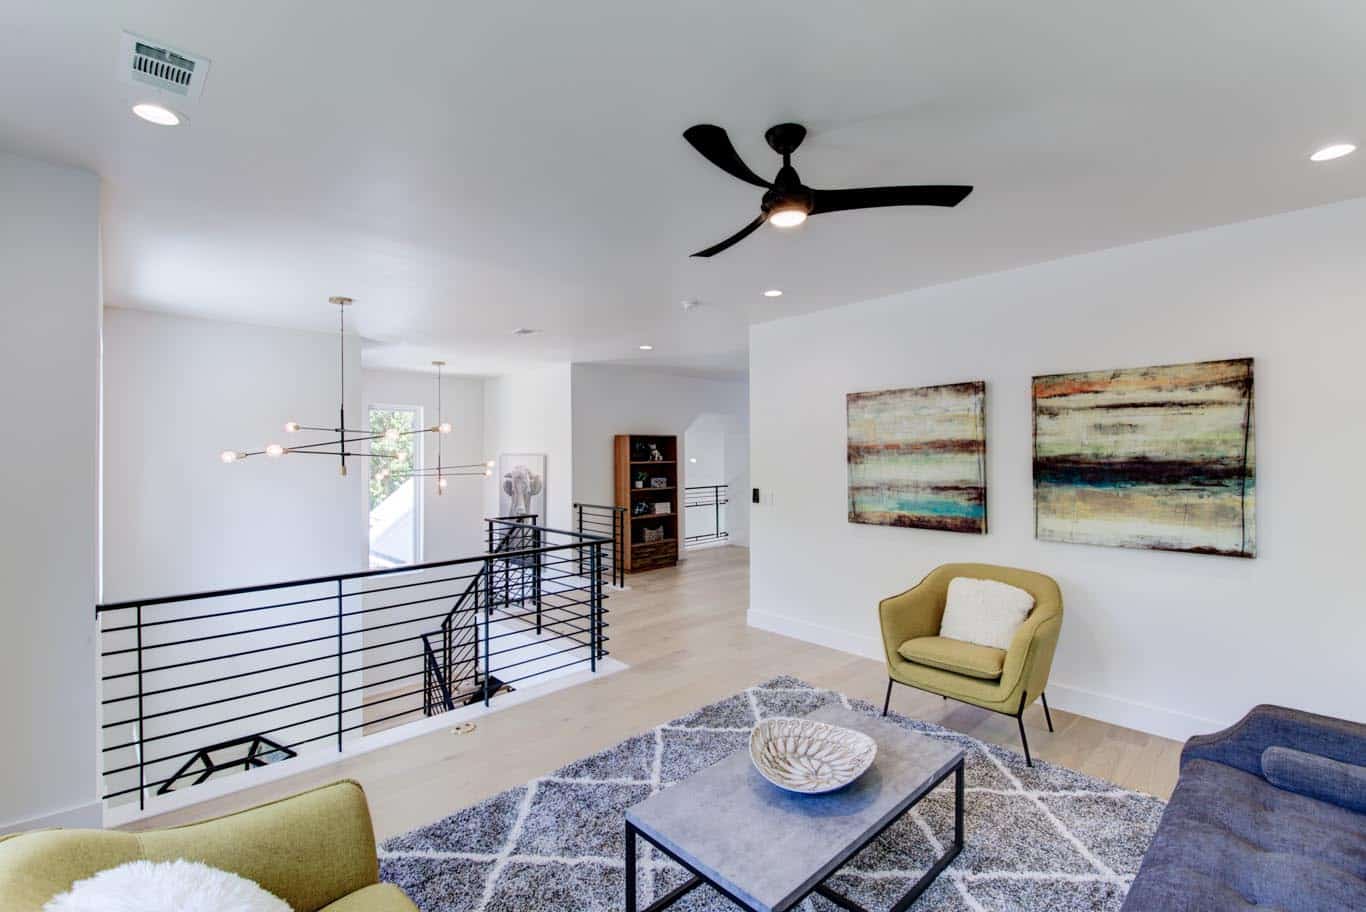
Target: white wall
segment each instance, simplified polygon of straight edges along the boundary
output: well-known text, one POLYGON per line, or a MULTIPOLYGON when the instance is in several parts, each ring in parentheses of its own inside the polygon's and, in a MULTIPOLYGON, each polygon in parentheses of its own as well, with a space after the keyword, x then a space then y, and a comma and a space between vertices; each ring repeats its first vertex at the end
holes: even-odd
MULTIPOLYGON (((565 363, 518 371, 487 380, 484 386, 485 450, 490 460, 506 453, 543 453, 548 455, 546 474, 546 510, 551 528, 571 529, 574 482, 573 425, 570 364, 565 363)), ((484 508, 487 516, 498 516, 498 480, 495 472, 494 483, 486 487, 484 508)))
POLYGON ((1358 476, 1366 433, 1366 392, 1360 359, 1366 335, 1365 201, 1353 201, 1011 271, 755 327, 750 332, 754 478, 767 500, 753 510, 751 622, 880 658, 874 609, 879 598, 905 589, 939 562, 977 560, 1036 568, 1059 579, 1067 611, 1048 692, 1055 706, 1178 738, 1238 719, 1253 704, 1265 701, 1366 720, 1366 601, 1360 575, 1366 495, 1358 476), (1236 357, 1256 357, 1259 556, 1251 560, 1037 542, 1032 537, 1030 378, 1036 374, 1236 357), (845 393, 977 379, 988 381, 989 536, 851 525, 846 520, 845 393))
MULTIPOLYGON (((493 480, 480 477, 456 477, 450 479, 445 495, 438 496, 435 478, 422 479, 424 561, 438 561, 482 553, 485 546, 483 523, 485 498, 493 480)), ((445 419, 453 425, 452 432, 442 436, 441 443, 444 464, 472 464, 495 458, 484 451, 483 379, 447 376, 442 380, 442 409, 445 419)), ((369 407, 379 405, 405 405, 422 407, 426 426, 438 425, 435 373, 366 370, 362 372, 363 396, 367 415, 369 407)), ((424 439, 423 466, 433 469, 437 464, 437 435, 427 434, 424 439)))
MULTIPOLYGON (((348 475, 341 478, 337 459, 319 456, 254 457, 228 466, 218 456, 223 449, 261 449, 266 443, 322 439, 327 434, 285 434, 286 421, 334 427, 338 408, 338 344, 336 335, 259 327, 111 308, 105 314, 104 593, 106 601, 277 581, 362 569, 367 559, 361 464, 348 460, 348 475)), ((360 402, 359 341, 347 336, 347 408, 356 409, 360 402)), ((363 413, 348 412, 348 426, 362 427, 363 413)))
POLYGON ((725 482, 730 486, 731 504, 728 513, 732 544, 745 545, 749 539, 749 414, 748 385, 743 382, 714 380, 635 368, 590 364, 573 365, 574 500, 590 503, 614 504, 613 440, 616 434, 668 434, 680 437, 680 459, 686 460, 683 436, 688 427, 699 417, 709 416, 725 428, 725 482))
POLYGON ((0 456, 0 514, 6 518, 0 536, 0 663, 0 730, 8 747, 0 767, 0 830, 47 825, 99 825, 100 811, 97 800, 95 655, 93 607, 98 597, 98 483, 100 334, 99 183, 96 175, 0 153, 0 305, 4 328, 0 333, 0 381, 12 411, 0 456))

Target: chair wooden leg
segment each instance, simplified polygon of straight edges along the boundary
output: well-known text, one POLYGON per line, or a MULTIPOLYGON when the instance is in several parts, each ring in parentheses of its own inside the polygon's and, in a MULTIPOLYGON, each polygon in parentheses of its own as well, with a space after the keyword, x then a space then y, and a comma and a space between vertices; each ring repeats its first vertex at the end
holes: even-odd
POLYGON ((1045 693, 1041 692, 1041 700, 1045 714, 1047 724, 1049 732, 1054 732, 1054 727, 1051 718, 1051 714, 1047 702, 1045 693))
POLYGON ((1022 693, 1020 706, 1016 714, 1017 723, 1026 760, 1027 766, 1032 767, 1032 761, 1023 720, 1023 711, 1026 705, 1027 699, 1027 693, 1022 693))
POLYGON ((894 680, 889 677, 887 690, 882 713, 884 717, 888 715, 891 695, 894 682, 894 680))

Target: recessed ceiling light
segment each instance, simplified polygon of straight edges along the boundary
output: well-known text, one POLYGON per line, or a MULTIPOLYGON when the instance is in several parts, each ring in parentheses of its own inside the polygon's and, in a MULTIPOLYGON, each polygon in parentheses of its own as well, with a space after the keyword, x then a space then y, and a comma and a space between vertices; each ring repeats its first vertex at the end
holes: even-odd
POLYGON ((161 105, 152 103, 140 103, 133 106, 132 110, 135 115, 148 122, 161 126, 178 126, 182 121, 181 116, 174 111, 161 105))
POLYGON ((538 334, 542 331, 534 328, 523 328, 514 329, 512 334, 518 336, 528 336, 538 334))
POLYGON ((649 344, 643 344, 638 346, 639 350, 644 351, 652 351, 654 348, 654 346, 649 344))
POLYGON ((779 297, 783 295, 783 291, 779 289, 774 288, 763 291, 763 296, 771 298, 779 297))
POLYGON ((1326 162, 1346 156, 1352 153, 1356 150, 1356 145, 1349 143, 1340 143, 1327 146, 1320 149, 1315 152, 1310 156, 1310 160, 1314 162, 1326 162))

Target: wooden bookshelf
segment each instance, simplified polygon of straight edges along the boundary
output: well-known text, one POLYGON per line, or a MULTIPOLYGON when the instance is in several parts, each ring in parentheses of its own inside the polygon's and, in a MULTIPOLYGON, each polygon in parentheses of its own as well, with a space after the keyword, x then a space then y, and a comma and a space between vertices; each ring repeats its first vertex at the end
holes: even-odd
POLYGON ((679 485, 677 436, 631 434, 615 436, 614 444, 616 505, 627 510, 626 540, 623 544, 623 567, 628 572, 638 572, 676 565, 678 559, 679 529, 679 485), (663 534, 655 541, 645 541, 646 530, 663 534), (652 451, 659 453, 660 459, 650 458, 652 451), (665 504, 668 512, 656 512, 665 504))

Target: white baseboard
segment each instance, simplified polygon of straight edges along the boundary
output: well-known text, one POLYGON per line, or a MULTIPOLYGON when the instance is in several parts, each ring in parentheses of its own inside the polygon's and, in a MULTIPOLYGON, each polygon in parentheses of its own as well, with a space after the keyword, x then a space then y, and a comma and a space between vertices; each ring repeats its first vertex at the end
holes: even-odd
POLYGON ((1154 705, 1117 697, 1050 680, 1047 689, 1050 707, 1124 727, 1178 741, 1184 741, 1193 735, 1211 733, 1225 728, 1231 723, 1200 717, 1154 705))
POLYGON ((36 817, 0 824, 0 834, 56 828, 100 828, 102 824, 102 808, 99 800, 36 817))
MULTIPOLYGON (((1100 693, 1076 686, 1050 681, 1047 693, 1051 707, 1111 724, 1182 742, 1193 735, 1218 731, 1231 723, 1196 716, 1170 709, 1100 693)), ((881 639, 851 633, 845 630, 762 611, 749 610, 746 617, 750 626, 881 662, 886 658, 881 639)))
POLYGON ((774 633, 880 661, 884 660, 885 654, 881 641, 875 637, 862 636, 837 628, 811 622, 803 621, 776 614, 751 609, 747 613, 748 625, 774 633))

